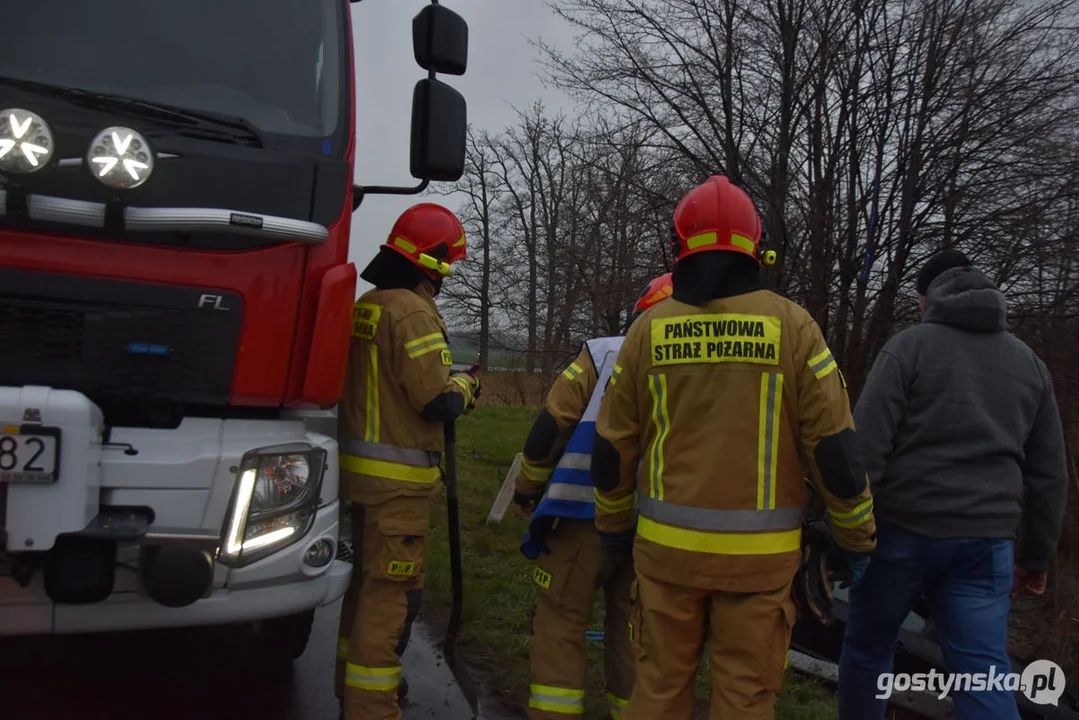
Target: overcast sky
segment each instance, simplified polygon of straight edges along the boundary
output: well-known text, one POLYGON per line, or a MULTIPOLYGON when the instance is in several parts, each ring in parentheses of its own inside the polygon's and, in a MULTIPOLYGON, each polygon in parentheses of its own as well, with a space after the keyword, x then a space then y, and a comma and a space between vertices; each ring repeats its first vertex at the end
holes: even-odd
MULTIPOLYGON (((416 185, 409 172, 409 138, 412 88, 426 73, 415 64, 411 39, 411 20, 428 2, 424 0, 365 0, 352 6, 356 70, 357 122, 356 183, 376 185, 416 185)), ((468 103, 468 119, 474 128, 499 131, 515 120, 514 106, 523 109, 539 98, 552 108, 567 105, 563 94, 543 87, 535 54, 527 39, 539 39, 564 48, 572 41, 573 33, 566 23, 552 13, 541 0, 442 0, 442 4, 460 14, 469 23, 469 60, 465 76, 439 76, 461 92, 468 103)), ((383 243, 395 219, 404 209, 418 202, 438 202, 456 211, 459 206, 458 198, 371 195, 353 215, 349 258, 361 272, 383 243)), ((358 283, 358 294, 371 287, 361 279, 358 283)))

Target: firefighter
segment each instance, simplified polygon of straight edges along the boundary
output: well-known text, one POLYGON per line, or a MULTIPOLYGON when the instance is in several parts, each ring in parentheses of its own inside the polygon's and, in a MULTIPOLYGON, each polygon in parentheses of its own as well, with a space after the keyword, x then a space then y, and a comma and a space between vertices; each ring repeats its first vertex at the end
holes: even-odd
POLYGON ((431 496, 441 478, 440 461, 444 444, 443 423, 472 410, 479 392, 479 380, 468 373, 452 372, 447 330, 434 302, 444 277, 453 273, 453 263, 466 258, 466 238, 461 223, 452 212, 436 204, 422 203, 409 208, 397 220, 385 244, 360 276, 376 287, 359 298, 352 308, 352 335, 347 372, 338 414, 342 500, 352 503, 351 532, 356 547, 354 573, 342 607, 335 688, 346 720, 385 720, 401 718, 398 697, 402 669, 400 661, 420 606, 425 572, 431 496))
MULTIPOLYGON (((589 469, 596 413, 623 337, 619 336, 590 339, 577 357, 555 381, 525 443, 514 499, 521 513, 532 517, 520 550, 537 564, 532 575, 537 587, 533 616, 530 658, 531 684, 528 717, 532 720, 554 720, 583 713, 587 664, 586 637, 598 589, 603 588, 605 604, 605 665, 609 719, 621 720, 633 685, 634 662, 626 629, 629 621, 629 591, 634 575, 630 556, 605 558, 593 516, 622 509, 595 500, 589 469)), ((637 302, 630 320, 670 295, 672 288, 669 273, 651 281, 637 302)), ((632 495, 623 501, 632 505, 632 495)))
POLYGON ((624 716, 627 720, 691 720, 695 680, 703 644, 708 643, 713 684, 710 718, 772 719, 796 612, 790 591, 800 564, 803 515, 807 500, 805 470, 826 502, 834 541, 848 553, 852 580, 857 583, 876 541, 872 498, 857 450, 845 382, 818 326, 803 308, 764 288, 761 281, 761 222, 749 196, 725 177, 715 175, 688 193, 675 209, 673 298, 645 312, 627 333, 599 411, 591 467, 598 503, 621 511, 595 515, 608 547, 632 549, 637 576, 632 593, 632 627, 637 663, 636 683, 624 716), (629 507, 635 490, 638 515, 629 507))

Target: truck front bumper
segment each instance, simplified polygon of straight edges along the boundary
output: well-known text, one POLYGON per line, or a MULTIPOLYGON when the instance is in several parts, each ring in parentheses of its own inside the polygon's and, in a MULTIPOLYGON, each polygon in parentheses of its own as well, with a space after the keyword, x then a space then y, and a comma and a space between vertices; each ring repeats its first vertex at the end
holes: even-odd
POLYGON ((82 393, 42 387, 0 387, 0 553, 0 636, 166 628, 259 620, 287 616, 336 601, 347 589, 352 566, 337 556, 340 511, 336 441, 308 430, 300 418, 259 419, 184 418, 178 427, 150 428, 113 427, 106 431, 102 411, 82 393), (55 461, 41 461, 42 444, 54 437, 55 461), (33 464, 34 473, 10 473, 33 464), (32 453, 22 453, 29 440, 32 453))
POLYGON ((53 603, 46 595, 41 574, 36 574, 30 586, 21 589, 11 577, 0 577, 0 636, 104 632, 227 624, 282 616, 333 603, 345 593, 351 576, 352 564, 336 559, 316 574, 303 564, 303 556, 308 547, 322 537, 336 536, 339 506, 335 503, 320 510, 310 533, 301 541, 253 565, 236 570, 217 565, 214 572, 224 574, 224 586, 214 588, 209 595, 186 607, 172 608, 158 604, 135 590, 113 592, 106 600, 96 603, 72 605, 53 603))

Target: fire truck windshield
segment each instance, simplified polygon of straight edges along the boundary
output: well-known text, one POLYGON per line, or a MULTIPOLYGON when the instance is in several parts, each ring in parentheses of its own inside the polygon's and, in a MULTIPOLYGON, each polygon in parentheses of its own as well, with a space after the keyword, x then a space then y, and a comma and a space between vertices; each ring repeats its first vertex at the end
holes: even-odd
POLYGON ((247 120, 271 145, 336 155, 344 151, 343 137, 347 127, 348 86, 346 4, 336 0, 111 0, 105 4, 69 0, 33 0, 8 7, 0 24, 0 76, 148 101, 177 107, 225 114, 247 120))

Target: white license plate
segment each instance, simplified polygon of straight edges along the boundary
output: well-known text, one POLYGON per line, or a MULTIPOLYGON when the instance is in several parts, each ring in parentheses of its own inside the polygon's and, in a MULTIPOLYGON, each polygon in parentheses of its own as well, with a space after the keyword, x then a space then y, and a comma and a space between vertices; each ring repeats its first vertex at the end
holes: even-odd
POLYGON ((0 483, 51 483, 56 481, 58 474, 60 432, 58 428, 0 426, 0 483))

